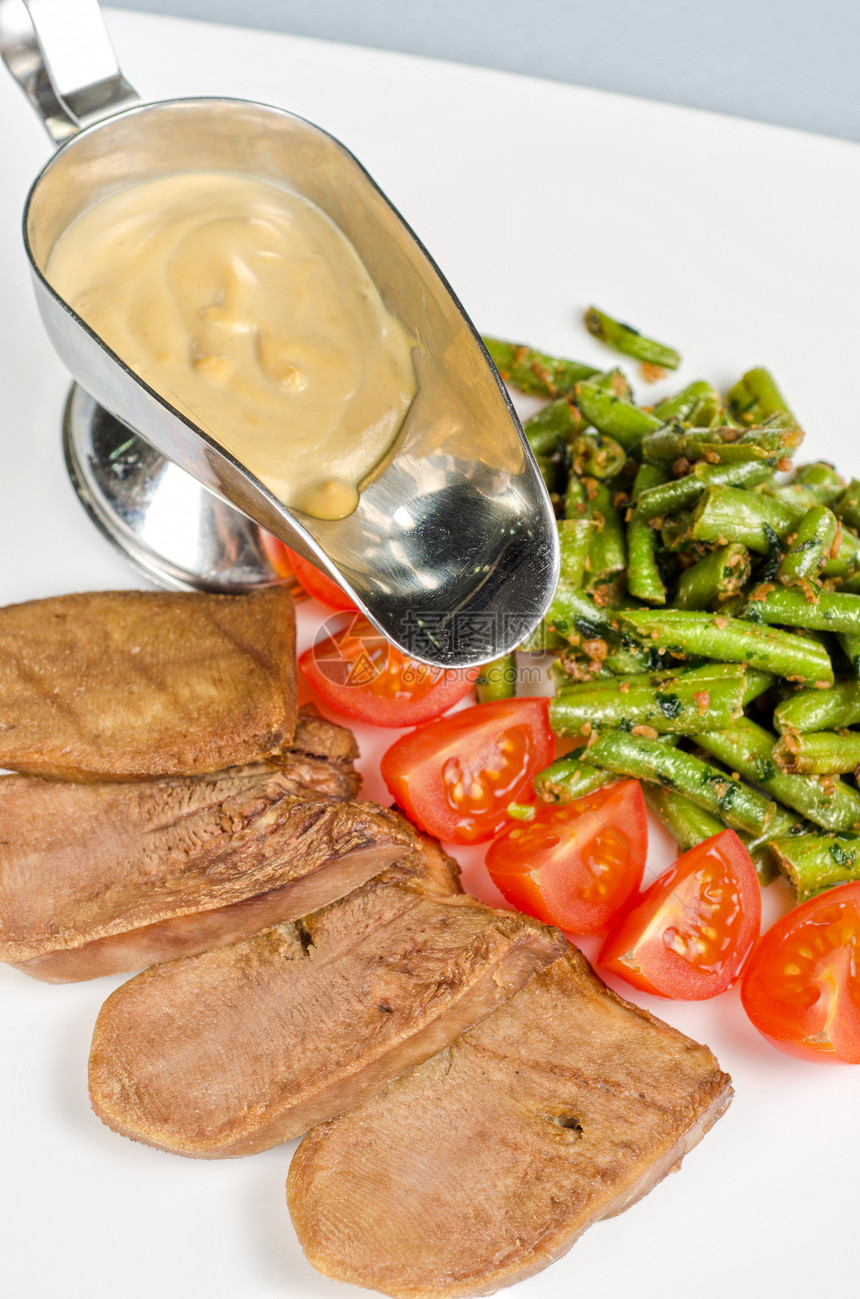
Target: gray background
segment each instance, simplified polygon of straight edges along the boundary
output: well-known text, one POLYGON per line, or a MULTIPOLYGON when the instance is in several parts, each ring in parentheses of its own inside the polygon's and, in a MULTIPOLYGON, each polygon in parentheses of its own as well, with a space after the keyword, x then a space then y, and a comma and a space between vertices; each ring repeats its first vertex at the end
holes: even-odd
POLYGON ((755 119, 856 140, 860 139, 860 0, 420 0, 198 0, 109 0, 117 7, 244 25, 487 66, 755 119))

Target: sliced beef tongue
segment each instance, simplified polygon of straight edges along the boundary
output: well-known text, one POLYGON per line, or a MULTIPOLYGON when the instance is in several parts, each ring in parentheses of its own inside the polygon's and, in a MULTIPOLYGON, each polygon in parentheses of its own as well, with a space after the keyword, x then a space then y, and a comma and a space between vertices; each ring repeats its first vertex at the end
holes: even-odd
MULTIPOLYGON (((40 979, 70 981, 132 970, 227 943, 332 902, 413 849, 416 835, 400 817, 373 804, 325 800, 321 795, 323 760, 299 756, 278 768, 264 765, 205 776, 119 784, 76 784, 19 776, 0 777, 0 819, 5 827, 0 852, 0 959, 40 979)), ((328 772, 329 790, 351 787, 349 776, 328 772)))
POLYGON ((561 935, 521 915, 494 911, 454 891, 458 887, 452 863, 427 842, 417 853, 327 908, 228 947, 145 971, 109 996, 96 1024, 90 1061, 90 1089, 95 1112, 122 1134, 175 1152, 198 1157, 226 1157, 256 1152, 303 1133, 308 1127, 360 1103, 398 1073, 443 1048, 558 955, 565 945, 561 935))
POLYGON ((351 730, 323 717, 314 703, 306 703, 299 710, 295 734, 289 753, 299 752, 322 759, 340 768, 352 771, 352 765, 359 755, 358 746, 351 730))
POLYGON ((294 1155, 287 1186, 289 1208, 299 1239, 311 1263, 325 1275, 404 1299, 433 1299, 488 1294, 538 1271, 562 1255, 591 1223, 625 1209, 672 1169, 724 1111, 731 1098, 730 1081, 709 1051, 608 991, 573 950, 534 977, 513 997, 450 1047, 405 1074, 360 1107, 309 1132, 294 1155))
POLYGON ((74 780, 124 780, 215 771, 282 752, 292 742, 296 721, 294 610, 288 591, 274 587, 246 595, 124 591, 66 595, 0 608, 0 766, 37 775, 74 780))
POLYGON ((344 801, 355 798, 360 787, 360 777, 354 765, 359 752, 353 736, 349 730, 323 718, 313 705, 306 705, 299 711, 294 739, 287 750, 269 760, 268 766, 276 766, 288 783, 291 793, 310 798, 314 797, 344 801))

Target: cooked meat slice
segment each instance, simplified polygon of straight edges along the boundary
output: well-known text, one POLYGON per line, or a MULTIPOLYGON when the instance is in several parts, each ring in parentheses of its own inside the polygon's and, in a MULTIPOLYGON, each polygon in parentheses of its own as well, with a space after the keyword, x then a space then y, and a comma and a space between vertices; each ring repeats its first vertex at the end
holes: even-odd
POLYGON ((303 705, 299 711, 295 736, 290 750, 299 750, 307 755, 323 759, 332 764, 350 769, 359 755, 358 747, 351 730, 325 719, 314 704, 308 703, 303 705))
POLYGON ((240 768, 214 775, 121 784, 74 784, 16 775, 0 778, 0 822, 4 826, 0 855, 0 959, 38 978, 60 983, 127 971, 220 946, 325 905, 355 888, 413 849, 416 837, 404 819, 371 803, 342 803, 293 795, 307 774, 299 760, 280 769, 263 766, 240 768))
POLYGON ((85 593, 0 608, 0 768, 75 780, 119 780, 214 771, 265 757, 290 745, 295 730, 294 619, 291 596, 282 587, 242 596, 125 591, 85 593))
POLYGON ((724 1111, 731 1098, 730 1082, 708 1050, 606 990, 579 953, 572 951, 542 972, 449 1048, 405 1074, 360 1107, 310 1132, 296 1151, 287 1182, 288 1204, 299 1239, 312 1265, 328 1276, 406 1299, 434 1299, 487 1294, 537 1272, 565 1253, 587 1226, 630 1205, 672 1169, 724 1111))
POLYGON ((298 714, 295 735, 288 749, 268 760, 267 765, 276 767, 285 773, 290 784, 290 792, 305 797, 316 797, 344 801, 355 797, 360 786, 360 777, 353 764, 358 755, 358 749, 351 732, 345 728, 322 718, 313 705, 303 705, 298 714))
POLYGON ((439 895, 440 871, 446 872, 444 858, 431 861, 429 886, 405 881, 403 867, 397 867, 324 910, 215 952, 147 970, 110 995, 98 1017, 90 1060, 90 1089, 94 1110, 109 1126, 130 1137, 180 1154, 213 1158, 256 1153, 304 1132, 311 1125, 359 1103, 401 1070, 441 1049, 563 949, 562 935, 518 914, 494 911, 467 897, 439 895))

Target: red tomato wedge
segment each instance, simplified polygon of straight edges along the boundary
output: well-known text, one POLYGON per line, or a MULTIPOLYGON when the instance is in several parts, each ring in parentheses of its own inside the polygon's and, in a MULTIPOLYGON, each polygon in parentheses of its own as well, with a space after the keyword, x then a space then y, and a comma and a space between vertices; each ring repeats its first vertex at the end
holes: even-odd
POLYGON ((308 596, 335 610, 342 611, 353 611, 355 607, 350 599, 333 580, 323 573, 318 568, 271 534, 261 532, 261 539, 264 552, 278 574, 285 577, 293 576, 308 596))
POLYGON ((385 727, 408 727, 439 716, 468 693, 479 669, 446 670, 424 664, 401 653, 361 615, 353 612, 328 621, 333 628, 331 634, 303 653, 298 660, 300 669, 311 687, 329 706, 346 717, 385 727))
POLYGON ((507 821, 506 806, 530 790, 534 775, 551 761, 554 755, 554 740, 549 723, 548 700, 543 698, 515 698, 473 706, 400 738, 385 754, 380 765, 383 778, 400 807, 423 829, 444 840, 467 844, 491 839, 507 821))
POLYGON ((725 990, 735 981, 761 927, 761 888, 750 856, 735 833, 728 829, 687 851, 650 886, 610 932, 599 954, 598 964, 642 990, 659 996, 688 1000, 707 999, 725 990))
POLYGON ((608 786, 570 804, 540 806, 531 820, 512 823, 489 847, 486 862, 489 874, 506 899, 520 910, 577 934, 604 933, 617 913, 639 886, 647 853, 648 835, 646 806, 640 785, 632 779, 608 786))
POLYGON ((790 1054, 811 1060, 860 1064, 860 883, 853 882, 836 886, 804 902, 774 924, 759 940, 745 970, 741 987, 741 1000, 753 1025, 775 1046, 790 1054))

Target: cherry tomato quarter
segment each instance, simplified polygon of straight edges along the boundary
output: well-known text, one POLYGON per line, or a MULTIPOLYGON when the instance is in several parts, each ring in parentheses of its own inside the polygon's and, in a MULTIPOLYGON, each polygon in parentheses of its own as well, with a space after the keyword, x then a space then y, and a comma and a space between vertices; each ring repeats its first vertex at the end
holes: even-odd
POLYGON ((640 884, 648 847, 647 811, 639 782, 628 780, 607 786, 573 803, 538 806, 533 819, 510 824, 489 848, 486 861, 489 874, 506 899, 519 909, 576 934, 603 933, 640 884))
POLYGON ((381 759, 382 776, 399 806, 423 829, 446 841, 473 843, 493 838, 507 821, 506 806, 531 790, 533 776, 551 761, 554 755, 554 740, 549 723, 548 700, 543 698, 514 698, 472 706, 398 739, 381 759))
POLYGON ((361 720, 383 727, 408 727, 437 717, 464 697, 470 689, 479 669, 440 669, 409 658, 397 649, 360 614, 344 614, 334 620, 329 634, 303 653, 299 659, 299 667, 312 689, 332 708, 348 718, 361 720))
POLYGON ((775 1046, 788 1053, 809 1060, 860 1064, 860 883, 852 882, 833 887, 799 905, 769 928, 756 945, 745 970, 741 987, 741 1001, 753 1025, 775 1046))
POLYGON ((271 534, 261 533, 263 550, 277 573, 284 577, 293 576, 308 596, 336 611, 351 611, 355 609, 353 602, 335 582, 311 563, 271 534))
POLYGON ((641 990, 660 996, 688 1000, 707 999, 725 990, 735 981, 761 927, 761 892, 752 860, 734 831, 725 830, 684 853, 668 870, 658 877, 613 927, 601 949, 597 963, 641 990))

